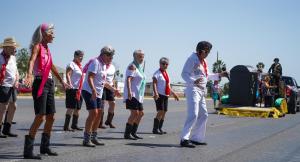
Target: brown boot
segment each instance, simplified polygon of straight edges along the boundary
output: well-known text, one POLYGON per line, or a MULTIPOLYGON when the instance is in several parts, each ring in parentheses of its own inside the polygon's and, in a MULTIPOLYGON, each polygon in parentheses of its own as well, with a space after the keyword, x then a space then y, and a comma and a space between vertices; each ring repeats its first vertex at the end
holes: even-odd
POLYGON ((105 120, 105 125, 111 126, 109 127, 111 128, 117 128, 112 124, 112 120, 114 116, 114 113, 108 113, 107 118, 106 122, 105 120))

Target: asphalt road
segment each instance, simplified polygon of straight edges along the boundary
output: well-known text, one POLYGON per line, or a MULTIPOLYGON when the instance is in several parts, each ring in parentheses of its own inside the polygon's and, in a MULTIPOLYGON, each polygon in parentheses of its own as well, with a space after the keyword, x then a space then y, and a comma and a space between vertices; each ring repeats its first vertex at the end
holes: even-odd
MULTIPOLYGON (((155 114, 154 102, 150 99, 145 100, 144 106, 145 110, 145 115, 139 129, 139 134, 145 138, 142 140, 133 141, 123 140, 123 134, 125 125, 129 112, 125 110, 124 105, 121 100, 117 100, 117 107, 114 122, 118 128, 114 129, 99 130, 100 139, 107 145, 94 148, 88 148, 81 146, 83 132, 62 132, 65 111, 63 99, 56 99, 57 112, 52 137, 52 148, 59 153, 59 156, 53 157, 43 156, 43 161, 82 161, 137 162, 141 161, 146 162, 157 162, 164 161, 168 162, 201 161, 248 162, 252 161, 259 162, 300 162, 300 113, 295 115, 286 115, 286 117, 278 119, 244 118, 231 117, 214 114, 211 101, 208 100, 209 115, 207 133, 207 139, 208 145, 194 148, 183 148, 179 147, 179 135, 184 123, 186 115, 185 108, 185 101, 175 102, 171 98, 164 128, 169 133, 165 135, 152 135, 152 130, 153 118, 155 114)), ((31 161, 22 159, 22 155, 24 139, 24 135, 28 133, 28 129, 34 117, 31 99, 18 99, 18 108, 15 117, 17 124, 13 126, 12 130, 20 136, 17 138, 0 139, 0 161, 31 161)), ((80 126, 83 126, 87 113, 85 107, 82 108, 80 120, 80 126)), ((36 137, 35 153, 39 153, 40 135, 40 131, 36 137)))

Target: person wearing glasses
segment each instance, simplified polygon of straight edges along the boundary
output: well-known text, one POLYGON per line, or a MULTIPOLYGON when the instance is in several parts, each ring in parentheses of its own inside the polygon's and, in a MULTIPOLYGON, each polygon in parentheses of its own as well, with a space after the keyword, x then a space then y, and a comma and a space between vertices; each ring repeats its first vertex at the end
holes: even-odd
POLYGON ((65 131, 82 130, 78 125, 79 112, 81 108, 82 104, 82 100, 81 94, 78 87, 82 87, 84 76, 82 72, 82 67, 81 63, 83 59, 84 53, 84 52, 80 50, 76 50, 74 53, 74 57, 72 61, 67 65, 66 70, 66 76, 67 82, 71 87, 70 89, 66 90, 66 95, 65 102, 67 110, 66 113, 65 117, 65 121, 63 130, 65 131), (72 123, 70 129, 69 124, 72 117, 72 123))
POLYGON ((29 60, 29 64, 25 81, 25 85, 32 88, 32 93, 34 104, 35 117, 29 131, 29 134, 25 136, 24 150, 23 155, 25 159, 41 159, 40 155, 34 155, 33 152, 34 140, 37 132, 39 128, 45 119, 44 129, 42 135, 40 149, 40 154, 48 154, 48 156, 57 156, 58 154, 49 148, 50 144, 50 140, 52 128, 55 119, 54 115, 56 112, 55 106, 54 89, 54 81, 52 78, 52 72, 61 83, 64 89, 71 87, 62 80, 52 60, 52 56, 49 49, 48 44, 53 42, 54 36, 54 25, 45 23, 38 26, 33 34, 31 44, 30 43, 31 55, 29 60), (34 75, 33 78, 32 71, 34 75))
POLYGON ((177 102, 179 99, 176 93, 173 92, 171 88, 170 83, 171 82, 167 70, 169 63, 169 59, 165 57, 162 57, 159 61, 160 69, 156 70, 152 77, 153 81, 153 89, 154 101, 155 99, 157 113, 155 118, 154 119, 153 128, 152 132, 154 133, 152 134, 164 134, 168 133, 162 130, 162 129, 165 117, 165 115, 168 110, 168 99, 171 93, 172 94, 177 102))
POLYGON ((126 109, 130 110, 130 115, 127 121, 124 136, 125 139, 133 140, 142 139, 142 137, 138 136, 137 133, 138 127, 141 120, 144 114, 143 109, 143 105, 144 95, 146 83, 146 78, 144 72, 145 65, 144 58, 144 53, 143 51, 139 49, 140 50, 135 50, 133 54, 133 62, 129 64, 126 70, 125 78, 124 95, 124 101, 126 104, 126 109))
POLYGON ((185 63, 182 71, 181 75, 183 79, 186 83, 186 87, 185 92, 187 103, 187 117, 181 134, 180 145, 183 147, 188 147, 193 148, 197 145, 208 145, 205 141, 206 124, 208 116, 208 114, 206 106, 206 102, 205 98, 207 89, 206 90, 206 85, 208 80, 218 80, 222 77, 225 76, 226 72, 210 74, 209 72, 208 65, 207 61, 205 59, 208 55, 212 47, 211 43, 206 41, 202 41, 197 44, 196 52, 192 53, 185 63))
POLYGON ((118 90, 110 85, 106 80, 107 74, 106 70, 110 67, 107 67, 111 64, 115 51, 111 46, 104 46, 101 50, 100 54, 97 58, 92 59, 87 63, 83 69, 83 73, 87 73, 83 84, 82 91, 82 96, 85 101, 87 109, 89 113, 86 120, 84 133, 83 146, 90 147, 94 147, 97 145, 105 145, 99 141, 97 137, 97 129, 99 125, 101 117, 103 110, 102 111, 103 105, 102 97, 104 86, 119 96, 120 95, 118 90))
POLYGON ((15 39, 11 37, 7 38, 5 38, 3 43, 0 44, 0 48, 4 48, 3 49, 0 55, 0 138, 13 137, 17 137, 17 134, 11 133, 11 127, 13 118, 17 107, 16 102, 17 99, 16 88, 18 88, 18 80, 19 76, 17 68, 16 57, 15 58, 16 48, 19 47, 19 46, 15 39), (4 122, 4 126, 2 132, 1 131, 2 125, 2 121, 4 113, 6 113, 6 119, 4 122))

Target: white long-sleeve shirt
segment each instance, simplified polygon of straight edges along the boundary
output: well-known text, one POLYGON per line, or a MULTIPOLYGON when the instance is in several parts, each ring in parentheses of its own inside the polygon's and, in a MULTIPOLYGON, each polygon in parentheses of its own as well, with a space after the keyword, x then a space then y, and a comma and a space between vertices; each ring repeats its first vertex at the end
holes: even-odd
POLYGON ((204 68, 196 53, 192 53, 192 54, 187 60, 184 65, 181 75, 184 81, 186 82, 186 86, 192 88, 198 88, 201 90, 206 90, 206 85, 208 80, 219 80, 219 74, 215 73, 210 74, 209 71, 208 64, 207 67, 207 71, 208 75, 206 76, 204 68), (193 83, 199 78, 203 78, 201 82, 198 84, 197 85, 193 83))

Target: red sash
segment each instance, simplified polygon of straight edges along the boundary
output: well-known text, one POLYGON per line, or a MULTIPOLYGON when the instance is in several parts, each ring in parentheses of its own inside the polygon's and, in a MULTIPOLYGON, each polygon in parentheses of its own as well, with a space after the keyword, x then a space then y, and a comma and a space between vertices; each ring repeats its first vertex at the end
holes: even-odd
MULTIPOLYGON (((104 61, 100 55, 98 58, 99 62, 100 62, 104 65, 106 65, 105 71, 107 72, 107 71, 110 66, 110 64, 105 64, 104 61)), ((106 81, 106 74, 102 79, 105 81, 106 81)))
POLYGON ((83 66, 79 63, 74 62, 80 69, 82 73, 79 83, 79 87, 77 92, 76 93, 76 98, 79 102, 80 101, 81 91, 80 89, 82 89, 82 87, 84 75, 82 67, 83 66))
POLYGON ((169 96, 171 91, 170 85, 170 81, 169 76, 166 70, 164 70, 160 69, 161 72, 166 82, 165 94, 169 96))
POLYGON ((2 54, 5 62, 6 63, 2 64, 0 74, 0 85, 2 85, 5 78, 6 71, 6 67, 8 63, 10 57, 7 56, 3 53, 5 52, 0 53, 2 54))
MULTIPOLYGON (((104 62, 102 58, 101 57, 102 56, 97 57, 89 60, 89 62, 83 67, 82 74, 80 82, 81 83, 78 90, 76 94, 76 99, 78 99, 79 101, 82 89, 82 84, 84 75, 87 71, 89 66, 93 60, 98 59, 98 61, 102 63, 103 65, 104 63, 104 62)), ((110 64, 106 64, 106 70, 107 70, 110 64)), ((101 78, 104 79, 105 81, 105 78, 101 78)))
POLYGON ((195 54, 197 55, 201 65, 204 67, 204 71, 207 78, 208 76, 207 64, 205 60, 206 59, 201 59, 198 53, 195 54))
POLYGON ((205 59, 201 60, 201 63, 204 68, 205 73, 206 77, 208 77, 207 64, 205 60, 203 60, 205 59))
POLYGON ((42 80, 38 90, 37 97, 37 98, 41 96, 43 92, 44 86, 49 76, 50 71, 52 66, 52 59, 50 51, 48 47, 46 47, 46 49, 45 48, 42 44, 39 44, 40 50, 40 57, 39 55, 40 59, 39 68, 42 73, 42 80), (43 62, 45 62, 44 58, 46 57, 42 57, 45 55, 45 50, 48 50, 47 51, 48 55, 48 61, 44 64, 44 68, 43 66, 43 62))

